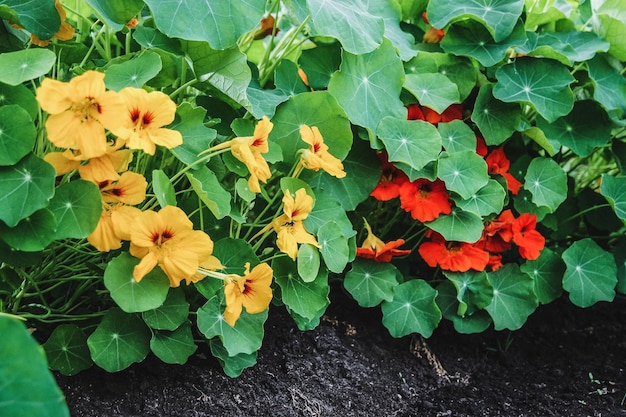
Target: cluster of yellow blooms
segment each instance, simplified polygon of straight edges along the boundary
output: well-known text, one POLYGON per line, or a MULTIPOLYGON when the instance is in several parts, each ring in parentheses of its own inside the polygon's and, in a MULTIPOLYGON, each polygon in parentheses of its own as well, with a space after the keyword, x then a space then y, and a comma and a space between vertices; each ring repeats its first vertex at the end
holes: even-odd
MULTIPOLYGON (((265 262, 250 270, 247 263, 244 276, 216 272, 224 267, 213 255, 213 241, 205 232, 196 230, 184 211, 177 207, 167 206, 157 212, 133 207, 145 200, 147 184, 145 176, 128 170, 134 149, 153 155, 157 145, 171 149, 184 143, 180 132, 166 127, 175 119, 176 105, 165 93, 129 87, 117 92, 106 89, 103 72, 88 71, 66 82, 46 78, 37 90, 37 101, 48 115, 45 125, 49 142, 65 150, 46 153, 45 159, 54 166, 58 176, 77 170, 81 179, 95 183, 101 191, 103 212, 96 228, 87 239, 96 249, 107 252, 121 247, 123 241, 130 241, 130 254, 140 259, 133 272, 134 280, 139 281, 158 265, 168 277, 172 287, 178 287, 183 279, 189 284, 209 276, 224 280, 227 307, 224 316, 229 324, 234 325, 244 305, 250 314, 266 309, 272 297, 271 290, 272 270, 265 262)), ((293 195, 287 189, 283 198, 283 213, 274 219, 264 230, 273 229, 277 234, 277 247, 295 261, 299 242, 319 246, 313 235, 307 232, 302 222, 313 209, 313 199, 302 187, 293 195)), ((268 136, 274 125, 264 116, 256 126, 253 136, 236 138, 212 147, 209 152, 229 148, 233 155, 245 164, 251 174, 248 182, 251 192, 261 192, 259 182, 266 183, 272 172, 262 154, 269 151, 268 136)), ((346 176, 341 161, 330 154, 317 127, 303 125, 299 133, 309 147, 300 151, 301 157, 296 173, 305 168, 317 171, 321 169, 338 178, 346 176)))

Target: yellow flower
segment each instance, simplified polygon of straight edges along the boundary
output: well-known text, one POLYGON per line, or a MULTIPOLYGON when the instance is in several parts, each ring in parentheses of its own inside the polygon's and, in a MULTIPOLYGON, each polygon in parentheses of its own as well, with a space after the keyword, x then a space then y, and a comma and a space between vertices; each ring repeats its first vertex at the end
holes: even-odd
POLYGON ((141 210, 131 206, 127 206, 123 204, 116 204, 114 205, 106 205, 96 228, 87 238, 88 242, 98 250, 104 252, 121 248, 121 240, 130 240, 130 229, 136 217, 141 214, 141 210))
POLYGON ((147 186, 147 182, 144 176, 135 172, 127 171, 122 174, 117 181, 112 182, 106 181, 99 184, 104 203, 115 203, 119 202, 133 205, 141 203, 145 199, 145 195, 147 186))
POLYGON ((269 152, 268 136, 273 127, 273 125, 265 115, 259 122, 255 128, 253 136, 247 137, 239 137, 232 140, 230 148, 233 155, 239 160, 245 164, 251 175, 248 182, 250 190, 257 193, 261 191, 259 181, 266 183, 271 176, 271 171, 266 161, 261 154, 269 152))
POLYGON ((177 207, 167 206, 158 212, 150 211, 144 211, 136 218, 130 230, 130 254, 141 259, 139 264, 134 267, 133 278, 138 282, 157 265, 162 269, 169 278, 171 287, 178 287, 183 279, 190 284, 201 263, 205 262, 212 255, 213 242, 205 232, 193 230, 193 226, 184 211, 177 207))
POLYGON ((112 131, 116 136, 125 141, 126 146, 131 149, 140 149, 151 155, 155 153, 156 145, 163 146, 170 149, 180 145, 184 142, 181 133, 175 130, 162 127, 174 122, 176 105, 166 94, 158 91, 148 92, 139 88, 128 87, 121 90, 120 93, 126 101, 126 113, 119 117, 124 120, 121 128, 112 131))
POLYGON ((296 190, 295 200, 287 189, 283 198, 283 214, 278 217, 272 222, 272 226, 277 234, 277 245, 280 251, 284 252, 294 260, 296 259, 298 251, 298 243, 307 243, 319 247, 319 245, 314 236, 307 232, 302 221, 307 218, 313 207, 313 198, 307 194, 304 188, 296 190))
MULTIPOLYGON (((57 33, 53 35, 53 39, 55 38, 63 41, 72 39, 74 36, 75 30, 69 23, 65 22, 67 15, 59 0, 55 0, 55 7, 59 14, 61 25, 57 33)), ((36 45, 41 47, 45 47, 49 45, 50 40, 42 40, 37 36, 31 33, 30 37, 32 43, 36 45)))
POLYGON ((77 168, 81 178, 98 184, 105 182, 117 181, 120 177, 119 172, 127 171, 129 163, 132 159, 132 152, 126 149, 120 150, 118 146, 108 146, 105 154, 99 157, 92 158, 83 163, 82 155, 76 154, 71 150, 67 150, 63 152, 51 152, 45 155, 43 158, 55 168, 57 177, 73 171, 77 168))
POLYGON ((307 124, 300 127, 300 134, 303 141, 310 145, 310 147, 301 151, 302 158, 302 162, 305 168, 311 169, 315 171, 322 169, 329 174, 338 178, 342 178, 346 176, 342 162, 328 152, 328 147, 325 143, 318 128, 314 125, 311 129, 307 124))
POLYGON ((50 114, 45 124, 49 140, 58 147, 72 149, 81 155, 81 159, 88 159, 104 155, 107 151, 107 142, 105 129, 114 130, 120 126, 124 107, 124 103, 120 95, 113 91, 106 91, 104 80, 104 74, 96 71, 88 71, 83 74, 74 78, 67 83, 51 79, 44 79, 41 85, 37 90, 36 97, 42 109, 50 114))
POLYGON ((256 266, 250 272, 250 263, 246 263, 243 277, 231 276, 226 280, 224 289, 226 302, 226 308, 224 312, 224 319, 230 326, 234 326, 241 314, 243 306, 248 314, 253 314, 259 313, 267 309, 272 298, 272 291, 270 286, 272 281, 273 272, 271 268, 267 263, 263 263, 256 266))

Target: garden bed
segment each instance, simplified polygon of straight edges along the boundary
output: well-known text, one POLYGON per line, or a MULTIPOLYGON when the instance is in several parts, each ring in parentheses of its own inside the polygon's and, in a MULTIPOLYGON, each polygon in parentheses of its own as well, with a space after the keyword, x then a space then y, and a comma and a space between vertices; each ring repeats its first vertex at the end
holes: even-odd
POLYGON ((148 417, 161 416, 458 416, 626 416, 626 380, 624 376, 626 301, 621 299, 611 304, 602 303, 587 309, 577 308, 565 299, 540 307, 521 330, 514 332, 495 332, 491 330, 475 335, 458 335, 448 323, 442 324, 427 341, 409 336, 394 340, 380 323, 380 309, 364 310, 340 294, 340 300, 334 300, 320 326, 310 332, 300 332, 282 309, 271 309, 266 326, 266 336, 255 367, 246 369, 240 377, 233 379, 226 376, 207 348, 200 349, 185 366, 167 365, 152 357, 121 372, 110 374, 96 367, 72 377, 57 376, 57 380, 66 397, 72 416, 148 417))

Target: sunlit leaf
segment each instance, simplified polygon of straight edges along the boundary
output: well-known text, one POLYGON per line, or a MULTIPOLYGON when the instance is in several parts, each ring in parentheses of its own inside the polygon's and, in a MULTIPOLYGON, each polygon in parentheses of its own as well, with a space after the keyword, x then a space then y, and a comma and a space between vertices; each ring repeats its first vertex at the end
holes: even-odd
POLYGON ((412 279, 401 284, 395 287, 393 301, 383 301, 382 306, 383 318, 382 320, 383 324, 389 331, 392 336, 398 338, 413 333, 418 333, 424 337, 430 337, 440 321, 442 316, 440 311, 435 301, 437 293, 426 281, 417 279, 412 279))
POLYGON ((464 151, 470 151, 475 152, 477 144, 476 135, 466 123, 460 120, 453 120, 446 123, 439 123, 437 128, 441 137, 441 141, 445 150, 449 153, 464 151))
POLYGON ((493 301, 485 308, 493 319, 495 331, 504 329, 515 330, 519 329, 526 321, 529 315, 535 310, 538 305, 537 296, 534 291, 534 280, 528 275, 522 272, 516 264, 508 263, 496 271, 488 274, 488 279, 493 287, 493 301))
POLYGON ((524 0, 473 0, 460 3, 453 0, 430 0, 427 10, 429 22, 436 28, 442 28, 451 22, 468 18, 478 21, 485 25, 496 41, 500 41, 508 36, 512 32, 515 25, 522 12, 524 5, 524 0))
POLYGON ((402 11, 400 6, 396 0, 364 0, 368 12, 377 17, 382 17, 384 21, 384 37, 390 40, 397 50, 399 55, 403 61, 407 61, 416 55, 419 52, 414 48, 415 41, 414 37, 401 29, 402 11))
POLYGON ((438 131, 432 124, 419 120, 406 120, 393 117, 385 117, 380 123, 378 130, 378 136, 384 144, 389 156, 389 161, 405 163, 412 168, 418 170, 422 169, 430 162, 436 160, 441 150, 442 141, 438 131))
POLYGON ((327 90, 335 97, 350 119, 352 123, 369 128, 372 132, 376 132, 379 122, 386 116, 392 116, 402 119, 406 119, 406 110, 399 98, 404 80, 403 64, 389 41, 384 41, 380 47, 372 52, 360 55, 355 55, 343 50, 341 69, 332 76, 327 90))
POLYGON ((607 199, 613 208, 616 215, 626 223, 626 176, 612 176, 607 174, 603 174, 600 190, 601 194, 607 199))
POLYGON ((574 80, 567 67, 553 60, 532 58, 518 58, 513 62, 500 67, 496 72, 496 77, 498 81, 493 90, 494 97, 505 102, 517 102, 531 104, 542 117, 551 122, 562 116, 567 115, 572 109, 574 101, 574 96, 569 86, 574 80))
POLYGON ((410 74, 406 75, 403 87, 416 97, 421 105, 432 109, 439 113, 443 113, 451 104, 460 102, 458 87, 449 78, 442 74, 438 73, 431 74, 427 73, 425 74, 410 74))
POLYGON ((137 315, 125 313, 116 307, 109 309, 96 329, 88 338, 87 342, 93 361, 100 367, 109 372, 115 372, 125 369, 133 363, 140 362, 149 354, 149 343, 151 336, 150 330, 137 315))
POLYGON ((0 67, 2 70, 0 73, 0 82, 16 86, 26 81, 34 79, 44 75, 50 71, 56 60, 56 55, 50 50, 38 48, 40 49, 28 49, 0 54, 0 67))
POLYGON ((462 199, 457 196, 452 196, 452 199, 458 207, 465 211, 471 212, 481 216, 486 216, 493 213, 501 213, 507 193, 507 192, 497 180, 490 179, 488 183, 474 194, 468 199, 462 199))
POLYGON ((361 307, 373 307, 379 304, 383 301, 392 301, 394 294, 394 289, 398 284, 397 276, 399 272, 393 264, 389 263, 383 263, 368 259, 358 259, 351 264, 351 268, 345 275, 343 282, 345 289, 351 294, 361 307))
POLYGON ((198 160, 198 154, 208 149, 212 141, 217 137, 217 131, 204 125, 204 119, 207 111, 201 107, 196 107, 188 103, 183 103, 177 108, 175 121, 168 127, 180 132, 183 137, 183 144, 171 150, 174 155, 189 166, 198 160))
POLYGON ((615 296, 615 288, 617 284, 617 269, 614 257, 600 247, 590 237, 575 242, 563 252, 562 258, 567 267, 563 278, 563 288, 568 291, 570 300, 579 307, 588 307, 600 301, 612 301, 615 296))
POLYGON ((169 53, 176 55, 184 55, 180 45, 180 42, 174 39, 168 37, 156 29, 145 26, 137 26, 132 33, 132 37, 144 48, 149 49, 157 48, 169 53))
POLYGON ((93 363, 91 359, 89 350, 87 344, 87 336, 79 327, 74 324, 61 324, 55 328, 48 339, 42 346, 45 351, 49 366, 51 370, 59 371, 61 374, 71 376, 91 367, 93 363))
POLYGON ((564 64, 570 66, 577 62, 581 62, 589 60, 598 52, 606 52, 609 48, 609 43, 599 37, 595 34, 591 32, 572 31, 566 32, 546 32, 548 31, 537 34, 533 32, 527 34, 528 38, 527 42, 521 47, 516 48, 517 52, 529 55, 555 59, 564 64))
POLYGON ((143 53, 125 62, 118 64, 113 64, 107 68, 105 78, 105 84, 110 90, 118 91, 126 87, 140 88, 159 73, 162 68, 162 62, 160 57, 156 52, 144 51, 143 53))
POLYGON ((45 355, 42 348, 29 332, 24 324, 16 318, 5 315, 0 315, 0 333, 2 337, 0 344, 0 374, 3 378, 0 382, 0 415, 21 417, 34 416, 61 417, 69 417, 69 412, 63 394, 56 383, 53 374, 49 371, 45 355))
POLYGON ((298 276, 306 283, 314 281, 318 275, 320 268, 320 255, 318 249, 314 246, 310 244, 301 244, 298 249, 297 262, 297 266, 298 276))
POLYGON ((337 273, 341 273, 346 266, 349 260, 349 250, 347 237, 342 234, 341 228, 336 222, 332 221, 321 226, 317 231, 317 239, 320 246, 320 252, 326 265, 330 271, 337 273))
POLYGON ((133 270, 140 260, 131 256, 130 254, 124 252, 108 263, 104 273, 104 284, 110 292, 111 297, 122 310, 128 313, 145 311, 154 309, 160 307, 165 301, 170 285, 169 280, 160 268, 156 267, 138 282, 133 277, 133 270))
POLYGON ((151 11, 158 29, 171 38, 179 38, 197 41, 208 41, 214 49, 225 49, 234 46, 241 35, 259 26, 265 11, 265 0, 222 0, 199 3, 193 0, 144 0, 151 11))

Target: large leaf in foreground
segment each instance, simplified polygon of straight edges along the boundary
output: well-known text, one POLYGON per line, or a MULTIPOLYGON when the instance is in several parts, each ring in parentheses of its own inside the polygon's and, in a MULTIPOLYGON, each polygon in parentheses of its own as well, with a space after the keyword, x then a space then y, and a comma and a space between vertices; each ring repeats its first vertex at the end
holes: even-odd
POLYGON ((512 63, 500 67, 495 74, 498 81, 493 90, 494 97, 505 102, 517 102, 531 104, 542 117, 551 122, 562 116, 567 115, 572 109, 574 102, 574 96, 569 86, 574 80, 567 67, 555 61, 545 59, 519 58, 512 63))
POLYGON ((56 60, 56 55, 50 50, 37 48, 39 49, 28 49, 0 54, 0 67, 2 70, 0 73, 0 82, 16 86, 26 81, 34 79, 44 75, 50 71, 56 60))
POLYGON ((436 160, 442 145, 440 136, 437 130, 432 124, 419 120, 405 120, 393 117, 385 117, 380 123, 378 130, 378 135, 384 144, 389 156, 389 161, 400 162, 408 165, 415 170, 421 170, 430 162, 436 160))
POLYGON ((549 303, 558 298, 562 293, 562 281, 565 270, 565 266, 560 256, 547 248, 543 248, 538 259, 527 261, 519 268, 533 278, 535 283, 535 289, 539 302, 543 304, 549 303))
POLYGON ((74 324, 62 324, 56 327, 46 342, 42 345, 46 353, 50 369, 58 371, 62 374, 70 376, 78 373, 83 370, 87 369, 93 365, 87 343, 87 336, 79 327, 74 324))
POLYGON ((537 157, 532 160, 527 170, 524 183, 524 188, 530 191, 532 195, 532 202, 539 206, 543 206, 547 207, 552 211, 556 210, 561 203, 567 198, 567 177, 563 169, 553 159, 542 157, 537 157))
POLYGON ((445 153, 439 158, 438 173, 438 177, 445 182, 446 189, 458 193, 462 198, 467 199, 469 198, 488 183, 489 177, 487 170, 487 165, 483 158, 478 155, 473 151, 462 151, 453 153, 445 153))
POLYGON ((197 350, 197 346, 194 340, 191 328, 191 323, 187 321, 173 331, 155 331, 150 341, 150 347, 152 352, 165 363, 174 364, 182 364, 186 363, 188 358, 197 350))
POLYGON ((382 305, 383 318, 382 322, 389 331, 392 336, 398 338, 413 333, 418 333, 425 337, 430 337, 440 321, 442 316, 440 311, 435 301, 437 293, 426 281, 414 279, 405 282, 395 287, 394 296, 392 301, 384 301, 382 305))
POLYGON ((48 369, 48 365, 43 351, 37 342, 29 333, 25 325, 16 318, 0 314, 0 332, 2 339, 0 346, 0 416, 20 417, 42 416, 51 417, 69 417, 69 412, 62 393, 48 369))
POLYGON ((284 257, 273 260, 272 267, 274 272, 275 280, 281 290, 282 300, 290 311, 294 312, 300 316, 309 320, 313 319, 318 311, 326 306, 329 302, 328 297, 330 289, 328 282, 328 270, 320 270, 314 280, 310 282, 304 282, 299 276, 292 260, 284 257))
POLYGON ((373 260, 357 258, 351 265, 351 269, 346 274, 343 283, 345 288, 355 299, 361 307, 373 307, 379 304, 383 301, 390 301, 393 299, 394 287, 398 286, 398 281, 397 277, 399 272, 393 264, 377 262, 373 260))
POLYGON ((602 181, 600 189, 601 194, 608 200, 616 214, 622 221, 626 222, 626 176, 620 176, 616 177, 606 174, 602 174, 602 181))
POLYGON ((57 187, 53 198, 50 201, 49 209, 54 213, 57 221, 57 227, 55 235, 55 239, 69 238, 85 238, 96 228, 102 212, 101 194, 97 185, 96 186, 93 182, 77 179, 57 187))
POLYGON ((519 329, 526 321, 528 317, 536 308, 538 304, 537 297, 534 291, 534 282, 532 278, 526 274, 520 271, 519 267, 515 264, 509 263, 496 271, 488 274, 488 279, 493 287, 493 301, 485 308, 493 319, 495 331, 504 329, 515 330, 519 329))
POLYGON ((463 210, 458 207, 453 207, 449 215, 441 215, 436 219, 430 222, 426 223, 426 226, 439 233, 448 241, 456 241, 472 243, 477 241, 481 237, 484 226, 481 218, 476 214, 463 210))
POLYGON ((574 243, 562 253, 562 257, 567 267, 563 279, 563 288, 570 293, 569 298, 576 305, 582 307, 588 307, 600 301, 612 301, 615 296, 615 288, 617 284, 617 269, 614 257, 600 247, 591 238, 585 238, 574 243))
POLYGON ((451 104, 458 103, 460 99, 458 87, 449 78, 442 74, 438 73, 427 73, 423 74, 408 74, 405 79, 404 88, 416 97, 421 105, 432 109, 439 113, 443 113, 451 104))

